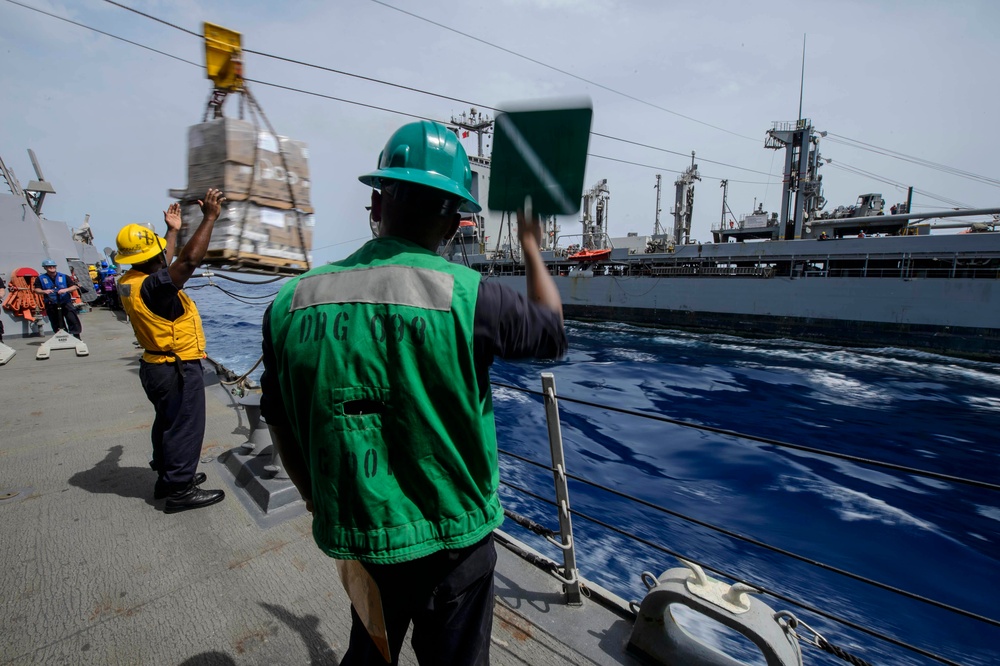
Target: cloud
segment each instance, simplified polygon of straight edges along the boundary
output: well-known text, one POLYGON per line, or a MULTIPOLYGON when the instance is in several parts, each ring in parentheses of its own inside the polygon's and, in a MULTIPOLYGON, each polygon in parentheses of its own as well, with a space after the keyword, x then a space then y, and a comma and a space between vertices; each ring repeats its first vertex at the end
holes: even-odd
MULTIPOLYGON (((892 5, 866 3, 854 11, 833 11, 824 3, 711 1, 697 7, 650 1, 515 0, 462 7, 436 0, 405 8, 429 19, 502 46, 506 52, 375 3, 245 3, 236 13, 214 3, 156 0, 137 7, 196 33, 205 19, 240 31, 247 47, 489 106, 515 99, 582 94, 594 100, 594 129, 611 136, 762 171, 781 169, 780 155, 763 149, 763 134, 773 120, 790 120, 797 113, 802 35, 808 32, 804 112, 822 129, 979 173, 991 173, 1000 135, 979 131, 972 141, 951 130, 960 119, 987 121, 1000 93, 986 85, 998 38, 988 27, 1000 20, 1000 7, 982 0, 948 8, 922 5, 899 14, 892 5), (857 16, 865 14, 864 49, 847 48, 846 35, 858 35, 857 16), (904 36, 934 35, 917 49, 900 47, 904 36)), ((210 88, 200 69, 4 2, 0 6, 0 51, 6 56, 0 79, 7 101, 0 109, 0 155, 24 177, 31 173, 23 150, 34 147, 59 194, 46 200, 48 216, 76 223, 89 211, 99 242, 107 243, 124 220, 153 217, 168 204, 167 189, 184 185, 186 127, 200 120, 210 88)), ((355 177, 372 163, 393 128, 408 120, 392 110, 444 119, 465 109, 466 104, 247 53, 247 76, 388 109, 384 111, 260 85, 251 86, 278 132, 307 142, 311 146, 317 247, 333 245, 319 260, 343 257, 367 231, 364 205, 368 194, 355 177)), ((691 159, 606 139, 597 153, 624 161, 590 158, 584 187, 607 177, 611 195, 608 223, 611 235, 652 232, 655 173, 664 173, 668 201, 673 171, 684 169, 691 159)), ((203 58, 200 39, 105 3, 82 5, 31 0, 29 4, 198 63, 203 58)), ((996 189, 879 155, 825 141, 823 155, 931 192, 982 206, 993 203, 996 189)), ((696 194, 694 236, 704 241, 721 205, 717 178, 730 178, 729 204, 736 212, 749 211, 755 200, 776 209, 780 180, 703 162, 696 194)), ((825 169, 824 186, 831 206, 852 203, 861 191, 882 191, 891 202, 904 196, 901 190, 832 168, 825 169)), ((572 217, 563 232, 574 233, 572 217)))

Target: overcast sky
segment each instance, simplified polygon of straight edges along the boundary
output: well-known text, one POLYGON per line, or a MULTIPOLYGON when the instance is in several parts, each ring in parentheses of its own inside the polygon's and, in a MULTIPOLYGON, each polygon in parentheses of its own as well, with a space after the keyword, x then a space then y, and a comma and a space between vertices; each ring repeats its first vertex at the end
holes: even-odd
MULTIPOLYGON (((762 147, 771 122, 797 118, 803 35, 807 36, 803 115, 829 134, 821 143, 827 209, 853 203, 860 192, 881 192, 890 204, 906 199, 905 184, 945 200, 916 194, 914 210, 1000 206, 998 187, 845 145, 844 138, 997 179, 1000 145, 997 130, 1000 4, 994 0, 824 1, 520 0, 444 1, 363 0, 260 2, 253 1, 123 0, 125 4, 199 34, 205 20, 243 33, 243 47, 430 92, 433 96, 249 54, 245 58, 245 77, 348 100, 354 104, 257 84, 249 86, 279 133, 308 143, 317 223, 314 256, 318 262, 343 257, 369 236, 365 208, 370 193, 356 178, 371 168, 390 133, 410 118, 392 111, 445 120, 475 104, 485 111, 504 102, 588 95, 595 109, 592 131, 663 150, 592 136, 584 188, 606 177, 610 189, 609 230, 612 236, 653 232, 656 173, 663 174, 662 222, 669 226, 674 181, 694 149, 703 179, 696 187, 693 236, 706 242, 721 213, 720 177, 730 179, 729 205, 737 215, 751 211, 755 199, 773 212, 780 202, 782 153, 762 147), (836 166, 865 170, 879 178, 859 176, 836 166)), ((99 247, 113 244, 116 231, 130 221, 151 221, 161 230, 168 189, 186 186, 187 126, 200 122, 211 86, 199 68, 204 58, 202 39, 99 0, 19 2, 198 64, 192 65, 0 0, 0 91, 0 155, 24 184, 35 177, 25 150, 32 147, 57 194, 46 199, 44 214, 78 227, 89 212, 99 247)))

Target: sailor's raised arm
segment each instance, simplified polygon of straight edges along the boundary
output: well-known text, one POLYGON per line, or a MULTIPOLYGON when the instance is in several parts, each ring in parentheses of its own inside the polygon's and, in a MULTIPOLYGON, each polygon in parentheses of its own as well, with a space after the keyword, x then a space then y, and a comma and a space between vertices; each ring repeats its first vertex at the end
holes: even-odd
POLYGON ((203 261, 208 248, 215 222, 220 214, 225 198, 221 191, 213 188, 208 190, 204 200, 198 201, 203 213, 203 220, 177 256, 176 261, 170 264, 168 270, 173 284, 178 288, 183 287, 203 261))
POLYGON ((522 249, 526 274, 527 288, 527 294, 530 301, 548 308, 557 313, 562 321, 563 314, 560 294, 541 256, 540 248, 541 242, 541 225, 540 218, 530 212, 530 199, 526 202, 527 214, 525 210, 517 211, 518 238, 522 249))
POLYGON ((166 245, 164 249, 165 259, 168 266, 172 262, 176 249, 176 241, 182 224, 180 204, 176 202, 169 205, 167 210, 163 212, 167 230, 165 237, 166 245))

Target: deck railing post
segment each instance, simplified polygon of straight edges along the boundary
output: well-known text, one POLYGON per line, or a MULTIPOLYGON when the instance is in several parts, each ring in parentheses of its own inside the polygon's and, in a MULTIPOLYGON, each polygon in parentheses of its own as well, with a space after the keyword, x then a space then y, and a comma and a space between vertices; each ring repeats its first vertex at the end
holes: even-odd
POLYGON ((577 569, 564 456, 554 377, 552 373, 542 373, 541 375, 556 494, 556 500, 558 508, 561 543, 564 559, 564 587, 567 605, 582 605, 580 581, 577 569))

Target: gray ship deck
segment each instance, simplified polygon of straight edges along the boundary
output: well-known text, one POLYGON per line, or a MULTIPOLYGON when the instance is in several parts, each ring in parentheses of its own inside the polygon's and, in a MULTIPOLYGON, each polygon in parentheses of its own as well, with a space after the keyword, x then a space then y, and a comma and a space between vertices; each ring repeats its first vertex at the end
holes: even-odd
MULTIPOLYGON (((208 426, 204 445, 206 488, 225 487, 228 498, 216 507, 166 516, 151 497, 155 474, 147 467, 152 410, 138 383, 139 356, 130 327, 106 310, 82 315, 89 357, 77 357, 72 350, 57 350, 45 361, 34 360, 41 338, 7 339, 18 355, 0 369, 3 403, 0 484, 0 506, 3 527, 1 580, 4 629, 0 634, 0 664, 336 664, 344 653, 350 626, 349 604, 332 562, 312 543, 309 518, 299 501, 265 526, 239 498, 231 475, 216 458, 247 440, 246 417, 220 385, 209 387, 208 426)), ((631 664, 623 649, 632 623, 622 615, 588 599, 581 608, 564 607, 559 583, 500 546, 492 664, 631 664)), ((399 663, 416 663, 407 644, 399 663)))

